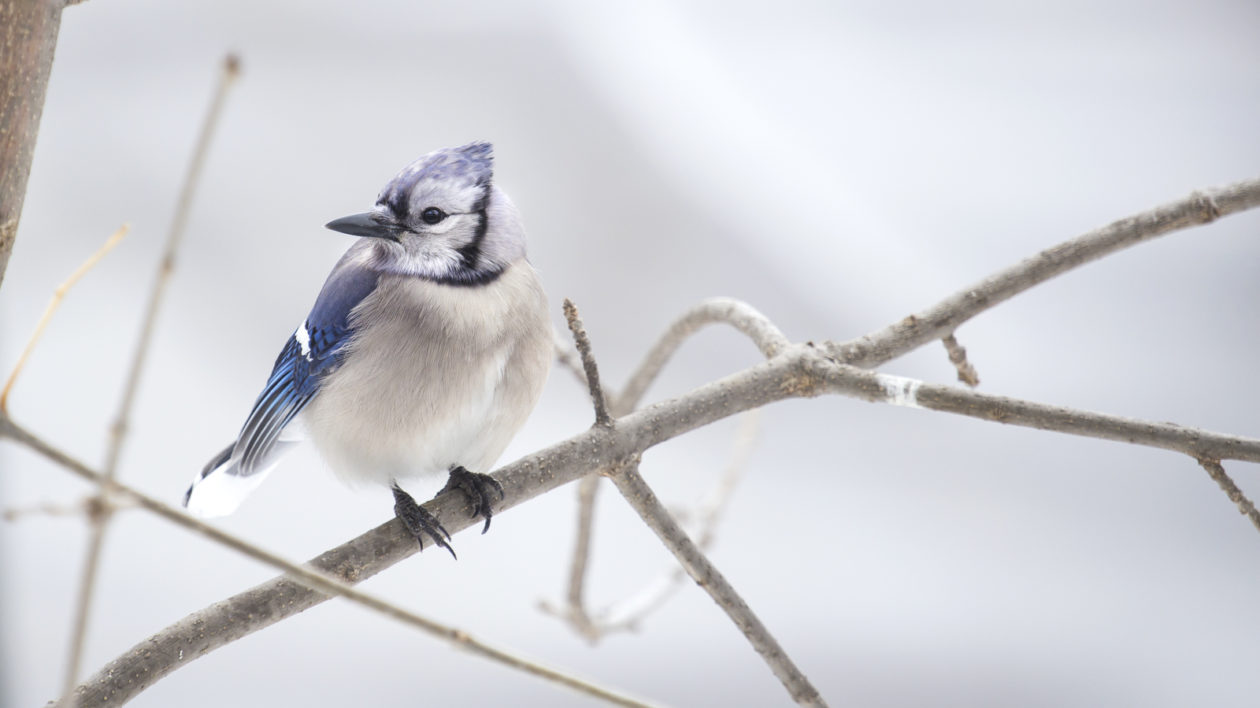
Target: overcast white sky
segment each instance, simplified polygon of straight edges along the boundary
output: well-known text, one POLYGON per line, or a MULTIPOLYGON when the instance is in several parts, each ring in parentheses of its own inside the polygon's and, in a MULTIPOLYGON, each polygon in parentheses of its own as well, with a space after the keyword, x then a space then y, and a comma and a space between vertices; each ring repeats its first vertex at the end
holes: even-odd
MULTIPOLYGON (((16 419, 85 461, 99 462, 181 176, 223 53, 240 52, 245 72, 227 107, 162 317, 121 470, 125 480, 174 504, 194 472, 235 433, 278 351, 349 239, 321 228, 329 219, 364 210, 395 170, 433 148, 486 138, 496 144, 498 181, 522 209, 555 313, 566 295, 580 305, 607 380, 618 386, 670 319, 705 296, 737 296, 769 314, 793 339, 849 339, 896 320, 1044 247, 1196 189, 1260 175, 1260 6, 1253 2, 863 3, 528 3, 395 2, 321 3, 94 0, 66 10, 17 246, 0 293, 0 370, 10 367, 54 287, 123 221, 134 233, 72 292, 12 398, 16 419)), ((760 440, 712 556, 833 705, 1252 705, 1260 648, 1260 538, 1193 461, 1163 453, 834 398, 777 404, 764 412, 760 440)), ((1260 214, 1246 214, 1157 241, 1072 273, 972 321, 958 331, 989 392, 1257 437, 1260 214)), ((690 586, 637 633, 590 647, 533 605, 562 595, 572 539, 573 489, 563 489, 497 518, 490 534, 457 536, 460 561, 425 553, 368 582, 368 589, 493 642, 670 705, 782 705, 782 689, 707 596, 690 586)), ((136 699, 134 706, 343 705, 585 705, 584 699, 474 658, 343 602, 331 602, 192 663, 136 699)), ((89 672, 181 616, 273 576, 273 572, 137 511, 121 514, 111 529, 85 661, 89 672)), ((0 525, 0 705, 41 705, 58 692, 86 532, 77 519, 38 516, 0 525)), ((223 527, 293 559, 306 559, 388 518, 393 504, 384 490, 344 490, 311 452, 297 453, 223 527)), ((590 596, 598 605, 626 596, 669 565, 664 550, 611 492, 602 497, 590 596)), ((695 502, 725 463, 737 423, 729 420, 648 453, 644 474, 671 504, 695 502)), ((74 502, 89 488, 28 452, 0 446, 0 506, 74 502)), ((673 395, 757 361, 753 346, 718 329, 689 344, 648 398, 673 395)), ((572 435, 590 423, 585 392, 560 373, 504 461, 572 435)), ((953 371, 937 346, 887 365, 889 372, 949 383, 953 371)), ((1255 466, 1230 464, 1241 486, 1260 496, 1255 466)))

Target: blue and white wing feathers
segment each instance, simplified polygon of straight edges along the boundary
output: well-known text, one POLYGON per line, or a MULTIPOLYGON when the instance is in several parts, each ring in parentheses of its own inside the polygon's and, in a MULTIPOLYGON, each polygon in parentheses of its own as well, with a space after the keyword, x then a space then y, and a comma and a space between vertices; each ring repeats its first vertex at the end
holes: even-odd
POLYGON ((286 439, 284 433, 295 417, 318 394, 322 380, 338 368, 346 345, 354 334, 349 313, 375 289, 378 277, 375 271, 357 263, 352 257, 358 249, 352 248, 330 274, 309 316, 287 341, 236 440, 210 461, 194 480, 185 498, 185 506, 197 516, 219 516, 232 513, 247 494, 256 487, 295 441, 286 439))

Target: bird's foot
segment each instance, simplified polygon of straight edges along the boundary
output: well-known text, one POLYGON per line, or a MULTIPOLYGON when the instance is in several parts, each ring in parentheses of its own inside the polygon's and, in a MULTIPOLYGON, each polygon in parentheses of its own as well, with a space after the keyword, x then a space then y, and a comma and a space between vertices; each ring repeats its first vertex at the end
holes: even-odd
POLYGON ((455 552, 448 542, 450 538, 449 534, 435 517, 416 502, 414 498, 395 484, 392 488, 395 500, 395 515, 423 548, 423 540, 426 535, 434 541, 436 545, 449 551, 453 557, 457 559, 455 552))
POLYGON ((455 466, 450 469, 448 482, 441 491, 443 492, 453 489, 460 489, 469 499, 472 506, 471 516, 484 518, 483 534, 488 530, 492 515, 491 497, 496 494, 501 502, 504 498, 504 491, 499 482, 489 475, 471 472, 461 466, 455 466))

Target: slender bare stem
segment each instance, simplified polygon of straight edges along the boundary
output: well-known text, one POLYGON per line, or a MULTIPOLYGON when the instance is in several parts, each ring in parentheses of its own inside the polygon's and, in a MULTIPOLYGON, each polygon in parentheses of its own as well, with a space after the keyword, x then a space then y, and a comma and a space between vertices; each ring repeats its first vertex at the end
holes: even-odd
MULTIPOLYGON (((89 517, 101 513, 101 508, 99 495, 94 494, 83 498, 72 504, 58 504, 50 502, 44 502, 22 507, 12 507, 5 509, 0 518, 8 522, 18 521, 27 516, 68 516, 89 517)), ((136 506, 128 502, 115 501, 112 505, 113 511, 119 511, 136 506)))
MULTIPOLYGON (((741 630, 775 675, 784 685, 797 703, 812 706, 825 705, 816 689, 812 686, 745 602, 692 541, 655 496, 639 473, 637 455, 611 470, 610 475, 616 487, 698 584, 706 590, 741 630)), ((564 311, 581 357, 596 412, 596 427, 614 428, 613 422, 609 419, 593 351, 574 304, 567 298, 564 302, 564 311)))
POLYGON ((5 384, 0 396, 0 412, 7 413, 9 395, 26 362, 40 339, 48 323, 61 304, 71 288, 109 252, 115 247, 128 232, 130 225, 124 224, 111 235, 100 248, 83 263, 62 283, 57 287, 5 384))
POLYGON ((951 333, 941 339, 950 361, 956 368, 958 380, 974 388, 980 383, 977 371, 967 358, 966 349, 959 344, 954 334, 951 333))
POLYGON ((545 600, 539 600, 538 607, 543 612, 562 619, 582 637, 593 643, 604 634, 587 611, 584 598, 586 573, 591 553, 591 540, 593 535, 594 503, 601 479, 598 475, 590 474, 579 480, 577 488, 578 500, 577 508, 578 518, 574 549, 571 561, 568 585, 565 602, 561 605, 555 605, 545 600))
POLYGON ((1253 502, 1246 496, 1225 471, 1219 460, 1207 458, 1199 458, 1198 462, 1226 494, 1233 503, 1237 506, 1240 513, 1248 517, 1255 528, 1260 532, 1260 513, 1253 502))
MULTIPOLYGON (((188 168, 155 281, 151 290, 135 352, 126 380, 118 412, 110 430, 110 438, 103 470, 104 479, 109 483, 116 479, 118 466, 141 376, 144 369, 157 318, 176 260, 206 156, 229 90, 239 74, 239 60, 230 54, 225 60, 216 91, 204 119, 201 132, 188 168)), ((92 517, 91 534, 77 600, 63 695, 69 696, 77 681, 80 669, 83 645, 90 620, 91 601, 94 594, 100 557, 111 514, 107 483, 101 487, 101 513, 92 517)))
MULTIPOLYGON (((612 469, 657 444, 730 415, 791 397, 810 397, 833 391, 875 400, 906 403, 911 387, 919 404, 993 420, 1176 450, 1198 457, 1260 461, 1260 440, 1223 435, 1201 430, 1088 413, 926 384, 912 387, 900 379, 836 364, 811 345, 793 345, 771 360, 619 418, 614 429, 597 426, 501 468, 496 474, 505 491, 503 511, 598 469, 612 469)), ((190 660, 326 600, 327 596, 282 576, 201 611, 158 633, 106 665, 77 690, 78 695, 96 698, 113 694, 121 703, 190 660), (179 656, 178 648, 195 648, 179 656)), ((415 542, 392 520, 311 561, 310 566, 352 581, 364 579, 417 552, 415 542)), ((0 433, 93 481, 100 476, 0 416, 0 433)), ((253 556, 235 539, 157 501, 137 496, 139 505, 253 556)), ((447 529, 455 533, 470 525, 461 494, 444 494, 425 505, 447 529)))
POLYGON ((629 463, 611 473, 611 479, 629 503, 675 557, 697 584, 701 586, 726 613, 762 657, 776 677, 781 681, 795 702, 801 705, 825 706, 821 696, 736 591, 692 541, 660 502, 639 473, 636 463, 629 463))
MULTIPOLYGON (((563 611, 555 611, 544 604, 543 609, 565 617, 582 635, 593 641, 599 636, 585 609, 583 598, 585 576, 590 554, 590 542, 593 529, 594 504, 599 485, 599 477, 591 475, 580 480, 578 491, 578 524, 570 573, 567 604, 563 611)), ((580 368, 571 363, 577 375, 586 383, 595 411, 595 426, 610 427, 612 423, 589 340, 575 304, 567 297, 563 303, 563 309, 580 361, 580 368)))
MULTIPOLYGON (((697 520, 695 533, 696 545, 703 551, 707 551, 715 543, 717 526, 731 499, 750 457, 759 427, 760 410, 751 410, 743 415, 734 443, 730 461, 717 483, 695 513, 697 520)), ((633 631, 649 615, 660 608, 681 586, 687 575, 681 567, 673 564, 659 576, 647 584, 638 592, 614 604, 595 614, 592 627, 600 636, 619 631, 633 631)))
MULTIPOLYGON (((333 596, 339 596, 403 622, 483 657, 618 705, 643 706, 644 702, 568 674, 543 666, 480 641, 461 630, 438 623, 375 596, 356 589, 351 585, 372 576, 397 560, 376 568, 354 562, 361 559, 355 554, 329 552, 302 566, 210 525, 118 481, 112 481, 22 429, 6 417, 0 417, 0 433, 23 444, 82 477, 108 487, 110 493, 247 556, 287 573, 278 580, 319 596, 318 602, 333 596)), ((104 706, 121 705, 161 676, 148 676, 147 667, 132 675, 109 676, 113 686, 106 690, 93 690, 90 684, 70 694, 63 694, 61 706, 73 705, 75 699, 83 705, 104 706)), ((192 616, 196 618, 167 644, 181 653, 187 650, 190 660, 219 646, 201 635, 214 620, 205 620, 202 616, 224 610, 224 603, 219 603, 192 616)), ((468 526, 453 519, 461 516, 459 495, 446 494, 442 498, 452 503, 441 505, 443 524, 454 532, 468 526)), ((369 533, 399 536, 397 524, 391 520, 369 533)), ((413 538, 409 554, 419 552, 413 538)), ((239 622, 237 617, 227 622, 239 622)), ((437 505, 431 501, 426 507, 437 505)))
POLYGON ((774 357, 789 345, 789 341, 771 321, 747 303, 727 298, 712 298, 702 302, 674 321, 651 349, 612 404, 613 415, 621 415, 634 409, 665 365, 685 340, 704 326, 717 323, 728 324, 748 336, 766 358, 774 357))
POLYGON ((828 360, 806 357, 803 363, 823 384, 828 391, 879 402, 951 413, 995 422, 1094 438, 1111 440, 1181 452, 1196 458, 1229 459, 1260 462, 1260 439, 1231 436, 1169 423, 1158 423, 993 395, 896 376, 868 371, 828 360))
MULTIPOLYGON (((713 298, 700 303, 675 320, 654 345, 619 395, 613 396, 607 404, 613 416, 624 415, 634 409, 664 366, 685 340, 708 324, 725 323, 747 335, 765 356, 771 357, 790 344, 779 329, 763 315, 746 303, 727 298, 713 298)), ((543 604, 544 610, 567 619, 581 635, 593 640, 605 633, 591 619, 584 605, 573 603, 572 598, 581 596, 589 551, 589 537, 593 527, 595 491, 599 484, 598 479, 581 481, 578 495, 579 499, 577 539, 570 571, 569 602, 563 611, 543 604)), ((585 374, 574 360, 575 349, 557 343, 558 358, 583 382, 587 381, 585 374)))
POLYGON ((588 386, 580 361, 580 357, 575 347, 567 339, 563 339, 555 332, 554 343, 555 357, 557 364, 569 371, 582 386, 588 386))
POLYGON ((613 423, 608 410, 607 402, 600 381, 598 369, 592 353, 590 343, 576 307, 572 301, 566 298, 563 303, 563 308, 569 328, 573 335, 575 343, 581 359, 583 369, 595 411, 595 424, 599 426, 609 426, 613 423))
MULTIPOLYGON (((1250 180, 1142 214, 1046 252, 918 315, 854 342, 794 345, 778 343, 770 360, 677 397, 619 417, 614 427, 597 426, 558 444, 528 456, 498 471, 505 491, 504 510, 597 469, 620 469, 652 446, 719 419, 785 398, 841 393, 866 399, 946 411, 995 421, 1180 451, 1201 460, 1237 459, 1260 462, 1260 440, 1088 412, 943 387, 857 369, 844 363, 871 366, 952 331, 957 325, 1002 300, 1066 270, 1132 243, 1260 204, 1260 180, 1250 180)), ((206 609, 161 632, 110 663, 78 690, 80 695, 130 697, 189 660, 323 601, 327 596, 283 576, 206 609), (197 636, 197 650, 185 656, 165 649, 188 647, 189 632, 197 636)), ((310 565, 358 581, 416 552, 414 542, 391 521, 315 559, 310 565)), ((469 525, 462 512, 464 501, 446 494, 430 503, 430 510, 455 532, 469 525)), ((0 413, 0 437, 8 437, 66 465, 66 455, 36 440, 0 413)), ((658 369, 677 343, 660 345, 667 352, 645 368, 658 369)), ((170 509, 177 522, 189 527, 190 518, 170 509)), ((623 397, 627 403, 640 397, 646 384, 634 395, 623 397)), ((215 539, 236 548, 230 537, 215 539)), ((650 382, 655 373, 635 377, 650 382)))
POLYGON ((1072 269, 1128 247, 1174 231, 1212 222, 1218 218, 1260 206, 1260 178, 1233 183, 1224 187, 1193 192, 1185 198, 1139 213, 1055 246, 963 289, 935 305, 876 332, 848 342, 828 344, 828 353, 839 361, 864 368, 873 368, 957 329, 962 323, 1026 290, 1072 269))
POLYGON ((593 533, 595 500, 600 486, 601 478, 593 474, 582 478, 578 485, 578 520, 573 557, 570 569, 567 597, 567 605, 564 612, 560 613, 567 618, 580 634, 593 642, 600 636, 587 611, 584 598, 586 573, 590 558, 593 533))

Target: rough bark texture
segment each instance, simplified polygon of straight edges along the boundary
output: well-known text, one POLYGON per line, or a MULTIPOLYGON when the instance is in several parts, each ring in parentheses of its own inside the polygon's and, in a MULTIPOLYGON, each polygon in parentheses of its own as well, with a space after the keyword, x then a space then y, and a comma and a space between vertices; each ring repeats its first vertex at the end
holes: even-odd
POLYGON ((1 286, 15 240, 28 180, 59 28, 63 3, 59 0, 0 0, 0 282, 1 286))

